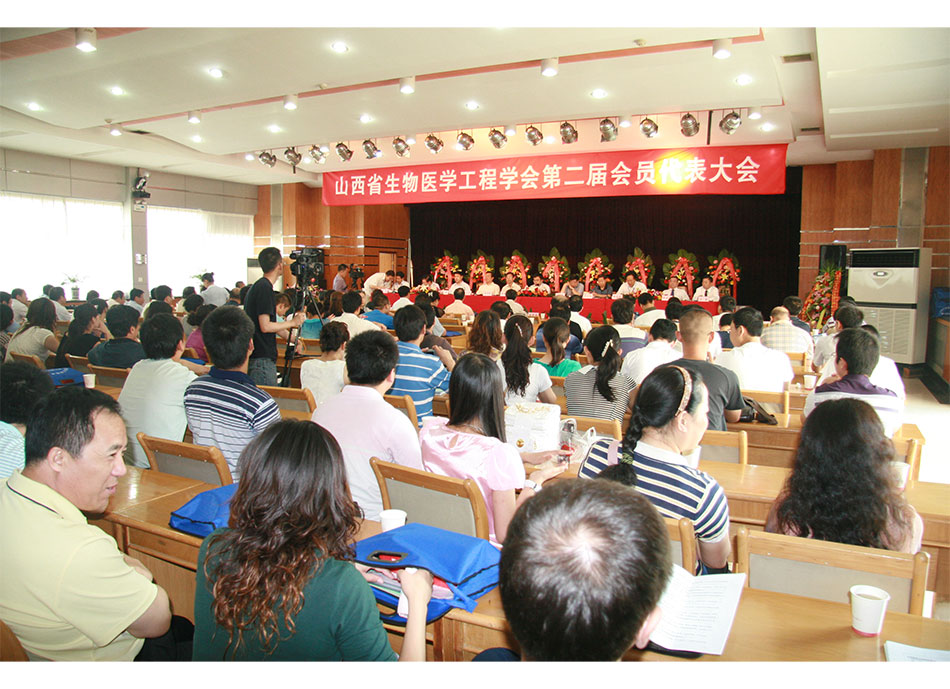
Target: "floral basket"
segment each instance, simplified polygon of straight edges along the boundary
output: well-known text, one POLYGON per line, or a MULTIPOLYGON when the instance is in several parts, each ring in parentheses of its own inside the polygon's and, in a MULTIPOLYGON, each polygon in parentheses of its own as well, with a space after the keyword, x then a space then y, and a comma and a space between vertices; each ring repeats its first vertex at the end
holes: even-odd
POLYGON ((737 258, 727 250, 722 249, 717 256, 708 256, 709 265, 707 269, 707 275, 712 279, 713 285, 720 289, 720 293, 725 292, 735 297, 737 293, 737 286, 740 279, 740 270, 737 258))
POLYGON ((561 281, 567 278, 570 272, 568 261, 560 253, 556 247, 552 247, 550 254, 546 256, 542 256, 542 260, 539 266, 539 271, 542 279, 549 283, 555 293, 559 292, 561 288, 561 281))
POLYGON ((469 284, 473 291, 477 289, 478 285, 482 283, 485 273, 494 273, 494 256, 486 254, 481 249, 477 252, 468 263, 467 270, 469 277, 469 284))
POLYGON ((432 280, 444 288, 453 283, 453 272, 461 272, 458 257, 454 255, 450 254, 448 250, 444 250, 443 256, 434 262, 431 267, 432 280), (441 283, 444 278, 444 285, 441 283))
POLYGON ((578 264, 578 270, 584 281, 584 287, 585 293, 590 291, 590 283, 596 281, 600 276, 604 276, 609 279, 614 268, 613 264, 609 262, 609 258, 598 249, 595 249, 586 255, 583 261, 578 264))
POLYGON ((699 266, 697 257, 692 253, 681 249, 675 254, 668 254, 669 261, 663 265, 664 279, 665 284, 668 284, 669 278, 676 277, 681 283, 685 283, 687 287, 687 292, 690 296, 693 292, 693 283, 699 272, 699 266))
POLYGON ((828 319, 837 309, 840 296, 841 270, 829 267, 819 273, 804 303, 799 317, 810 324, 813 329, 821 329, 828 319))
POLYGON ((637 246, 632 255, 628 254, 627 261, 624 265, 624 274, 631 271, 636 273, 638 280, 648 287, 651 282, 655 272, 655 267, 652 258, 646 254, 637 246))

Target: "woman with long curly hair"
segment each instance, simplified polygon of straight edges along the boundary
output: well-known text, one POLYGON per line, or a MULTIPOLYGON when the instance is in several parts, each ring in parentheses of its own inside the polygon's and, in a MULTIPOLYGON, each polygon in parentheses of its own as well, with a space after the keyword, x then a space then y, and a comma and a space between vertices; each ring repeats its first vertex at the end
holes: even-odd
MULTIPOLYGON (((241 455, 241 482, 232 500, 229 528, 216 531, 203 542, 199 555, 195 609, 194 660, 395 660, 364 573, 351 562, 353 539, 359 528, 359 508, 350 497, 341 451, 331 433, 309 421, 287 421, 272 425, 251 442, 241 455)), ((399 576, 410 603, 401 660, 425 660, 425 615, 431 591, 431 576, 428 572, 400 570, 399 576)))
POLYGON ((766 531, 855 545, 886 549, 914 554, 920 550, 923 525, 920 517, 902 496, 890 466, 895 454, 892 441, 886 437, 879 416, 867 402, 855 399, 839 399, 822 403, 806 418, 792 470, 767 519, 766 531))
POLYGON ((468 352, 487 355, 493 360, 497 360, 501 354, 504 347, 503 335, 499 315, 491 310, 486 310, 477 314, 473 323, 468 340, 468 352))
POLYGON ((505 404, 521 402, 539 402, 557 404, 549 374, 545 368, 533 360, 529 345, 533 341, 534 331, 532 323, 526 316, 516 315, 507 319, 504 331, 506 342, 505 349, 501 356, 500 363, 505 376, 505 404))

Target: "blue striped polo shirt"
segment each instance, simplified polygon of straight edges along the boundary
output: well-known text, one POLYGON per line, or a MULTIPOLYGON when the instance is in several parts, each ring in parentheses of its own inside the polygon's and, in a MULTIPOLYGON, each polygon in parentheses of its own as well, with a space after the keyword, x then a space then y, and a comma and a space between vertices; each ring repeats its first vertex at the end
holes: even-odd
POLYGON ((399 361, 395 370, 395 382, 387 394, 400 396, 409 394, 414 403, 420 427, 424 418, 432 416, 432 404, 436 391, 447 391, 451 374, 445 368, 437 356, 423 353, 419 346, 413 343, 398 341, 399 361))
POLYGON ((218 447, 226 459, 235 480, 239 478, 238 459, 245 446, 262 431, 270 425, 280 420, 280 411, 275 401, 265 392, 259 389, 250 377, 239 371, 222 370, 212 367, 209 373, 194 380, 185 390, 184 403, 188 424, 194 437, 195 444, 218 447))

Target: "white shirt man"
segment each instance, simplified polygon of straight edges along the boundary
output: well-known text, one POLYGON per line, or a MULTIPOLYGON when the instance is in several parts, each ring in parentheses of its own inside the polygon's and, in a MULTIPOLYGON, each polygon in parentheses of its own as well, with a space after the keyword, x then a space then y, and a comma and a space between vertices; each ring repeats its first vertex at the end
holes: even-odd
POLYGON ((702 280, 702 285, 696 289, 693 296, 693 300, 698 301, 713 301, 717 302, 720 300, 720 296, 718 288, 712 285, 712 280, 708 277, 704 277, 702 280))
POLYGON ((672 297, 676 297, 683 301, 689 300, 688 292, 679 286, 678 278, 671 277, 669 281, 669 288, 663 291, 660 298, 664 301, 668 301, 672 297))
POLYGON ((455 289, 462 289, 466 296, 473 294, 468 283, 463 281, 461 273, 453 273, 453 281, 446 291, 453 294, 455 289))
POLYGON ((460 299, 456 299, 445 307, 444 311, 446 315, 459 315, 474 318, 475 315, 474 310, 460 299))
POLYGON ((516 282, 512 274, 508 273, 505 277, 505 283, 501 287, 501 294, 505 294, 507 290, 512 289, 519 293, 522 290, 521 285, 516 282))
POLYGON ((364 283, 364 291, 367 295, 371 295, 374 290, 378 289, 389 292, 392 288, 392 283, 395 278, 393 271, 384 272, 380 271, 370 276, 364 283))
MULTIPOLYGON (((884 356, 880 356, 877 364, 868 378, 871 384, 894 392, 901 401, 906 400, 906 389, 899 371, 894 360, 884 356)), ((833 357, 826 362, 819 375, 816 385, 822 385, 827 382, 829 378, 836 375, 835 358, 833 357)))
POLYGON ((681 358, 681 353, 674 348, 673 344, 676 339, 676 329, 668 327, 656 333, 656 339, 652 330, 648 337, 648 344, 626 355, 621 368, 621 373, 632 379, 639 386, 649 373, 659 366, 681 358))
POLYGON ((25 292, 21 289, 14 289, 10 305, 14 315, 13 324, 18 327, 25 321, 29 303, 25 292))
POLYGON ((652 307, 653 302, 649 303, 650 308, 634 320, 634 325, 638 327, 651 327, 659 318, 665 318, 665 310, 652 307))
POLYGON ((576 323, 580 326, 585 338, 588 332, 592 329, 592 325, 589 319, 579 313, 580 312, 571 311, 570 320, 576 323))
POLYGON ((636 275, 632 272, 628 272, 625 278, 625 280, 614 295, 614 299, 618 299, 628 295, 638 296, 639 294, 647 291, 646 286, 641 281, 637 280, 636 275))
POLYGON ((736 311, 730 331, 730 338, 734 348, 730 351, 725 351, 716 358, 715 363, 734 372, 739 380, 740 389, 781 392, 794 377, 790 361, 787 355, 782 352, 768 348, 761 344, 762 322, 761 314, 750 306, 736 311))
POLYGON ((486 273, 483 279, 483 283, 478 288, 476 294, 480 296, 497 296, 501 294, 500 286, 493 282, 493 278, 490 273, 486 273))
POLYGON ((550 286, 543 282, 540 276, 536 275, 533 279, 530 289, 535 292, 546 295, 551 293, 551 289, 550 286))

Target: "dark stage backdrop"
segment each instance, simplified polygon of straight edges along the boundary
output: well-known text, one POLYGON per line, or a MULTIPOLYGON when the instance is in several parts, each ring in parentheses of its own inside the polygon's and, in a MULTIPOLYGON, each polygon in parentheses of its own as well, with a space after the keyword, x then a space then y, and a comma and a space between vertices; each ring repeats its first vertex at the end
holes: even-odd
POLYGON ((725 248, 737 256, 741 268, 738 302, 758 307, 768 319, 769 310, 797 291, 801 201, 801 167, 791 167, 786 169, 786 193, 782 195, 685 195, 419 204, 410 205, 410 234, 416 283, 430 270, 431 264, 447 250, 458 256, 463 269, 479 248, 495 257, 496 281, 502 281, 498 273, 504 256, 516 249, 528 256, 534 273, 541 259, 554 245, 567 257, 573 273, 586 253, 597 247, 609 256, 614 266, 614 286, 619 285, 620 272, 628 254, 637 246, 653 257, 656 270, 651 288, 661 289, 662 266, 677 249, 692 251, 699 259, 701 273, 707 268, 707 258, 725 248))

